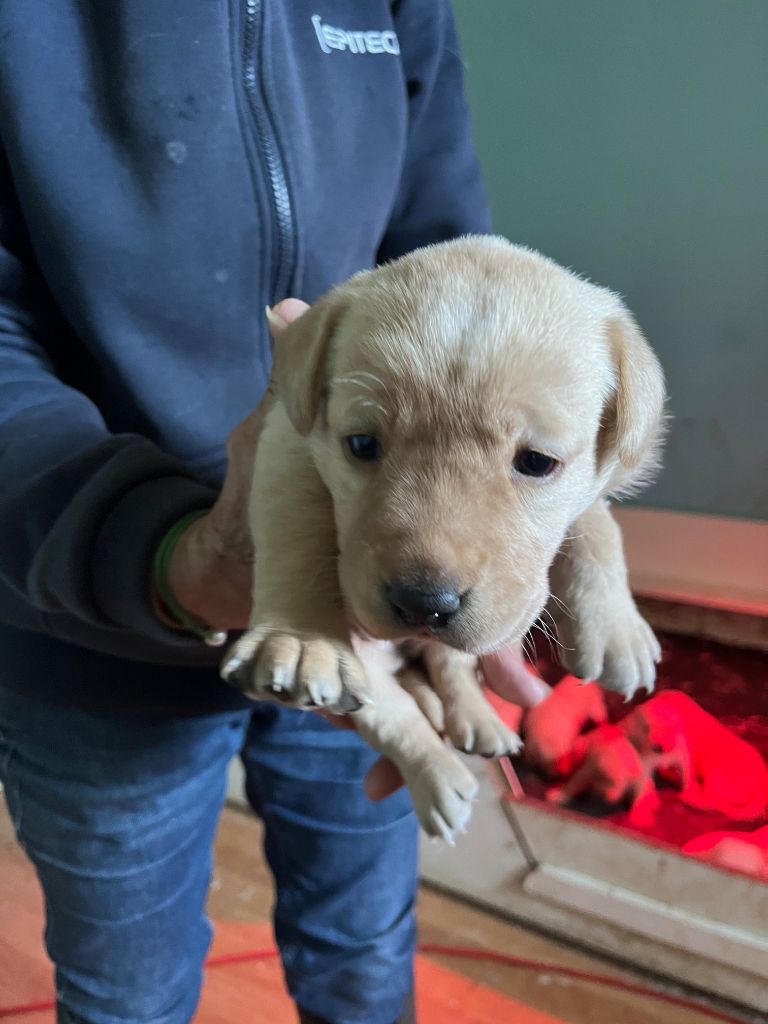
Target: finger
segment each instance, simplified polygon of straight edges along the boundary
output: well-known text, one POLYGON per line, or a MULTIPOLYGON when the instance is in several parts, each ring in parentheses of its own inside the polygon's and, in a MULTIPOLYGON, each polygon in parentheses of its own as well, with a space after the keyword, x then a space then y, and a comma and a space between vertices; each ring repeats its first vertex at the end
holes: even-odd
POLYGON ((532 667, 526 664, 517 648, 507 648, 481 658, 481 664, 486 683, 496 694, 506 700, 524 707, 534 707, 548 696, 550 689, 547 685, 535 672, 532 667))
POLYGON ((307 303, 295 298, 286 298, 271 308, 267 307, 266 314, 272 334, 275 339, 284 331, 286 327, 300 317, 309 307, 307 303))
POLYGON ((389 796, 401 788, 404 784, 401 774, 394 764, 386 758, 381 758, 373 766, 366 777, 364 785, 366 794, 371 801, 377 802, 389 796))

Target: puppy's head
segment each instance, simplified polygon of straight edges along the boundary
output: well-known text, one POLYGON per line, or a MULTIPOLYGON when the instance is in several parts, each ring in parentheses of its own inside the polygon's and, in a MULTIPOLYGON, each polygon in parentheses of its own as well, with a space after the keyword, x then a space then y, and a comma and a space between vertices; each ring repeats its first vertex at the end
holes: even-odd
POLYGON ((420 250, 396 262, 358 276, 325 297, 287 330, 276 353, 275 382, 295 429, 309 440, 316 465, 333 499, 338 535, 340 581, 351 620, 368 634, 383 638, 430 635, 464 650, 483 653, 519 639, 541 610, 548 596, 548 570, 572 523, 598 496, 632 483, 652 456, 660 425, 664 389, 658 363, 618 297, 583 281, 539 255, 494 238, 469 238, 420 250))
POLYGON ((683 726, 678 710, 667 702, 655 699, 639 706, 625 719, 625 731, 628 737, 640 754, 647 755, 653 754, 658 755, 672 752, 679 744, 680 739, 683 734, 683 726))

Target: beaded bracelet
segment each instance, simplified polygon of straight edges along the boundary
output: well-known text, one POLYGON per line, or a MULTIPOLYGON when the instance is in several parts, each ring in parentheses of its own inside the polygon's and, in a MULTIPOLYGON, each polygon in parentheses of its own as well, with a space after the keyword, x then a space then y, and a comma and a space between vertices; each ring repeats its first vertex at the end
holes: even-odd
POLYGON ((205 644, 212 647, 222 646, 227 641, 227 632, 206 626, 187 612, 177 600, 168 581, 170 565, 175 548, 181 536, 190 525, 198 519, 208 514, 209 509, 200 509, 192 512, 179 519, 164 536, 157 549, 153 562, 152 574, 153 590, 153 604, 158 617, 170 628, 187 631, 202 639, 205 644))

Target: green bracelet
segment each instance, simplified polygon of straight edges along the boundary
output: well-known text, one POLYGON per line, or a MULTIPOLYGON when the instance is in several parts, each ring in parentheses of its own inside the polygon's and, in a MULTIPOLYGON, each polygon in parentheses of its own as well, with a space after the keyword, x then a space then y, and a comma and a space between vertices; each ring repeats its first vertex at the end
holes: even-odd
POLYGON ((201 638, 206 645, 214 647, 222 646, 227 641, 227 632, 208 627, 191 616, 180 604, 173 593, 168 580, 170 564, 176 546, 181 536, 192 523, 208 514, 209 509, 200 509, 187 514, 176 522, 165 535, 157 549, 153 562, 152 577, 155 592, 163 608, 179 627, 201 638))

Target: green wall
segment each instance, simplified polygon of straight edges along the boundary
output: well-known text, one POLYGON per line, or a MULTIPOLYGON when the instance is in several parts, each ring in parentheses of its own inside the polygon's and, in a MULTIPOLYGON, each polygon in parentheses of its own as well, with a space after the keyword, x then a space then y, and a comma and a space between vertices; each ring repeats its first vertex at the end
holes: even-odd
POLYGON ((624 295, 660 356, 668 378, 673 418, 662 477, 639 501, 646 506, 768 520, 768 0, 454 0, 463 45, 478 148, 486 174, 498 232, 544 252, 624 295))

